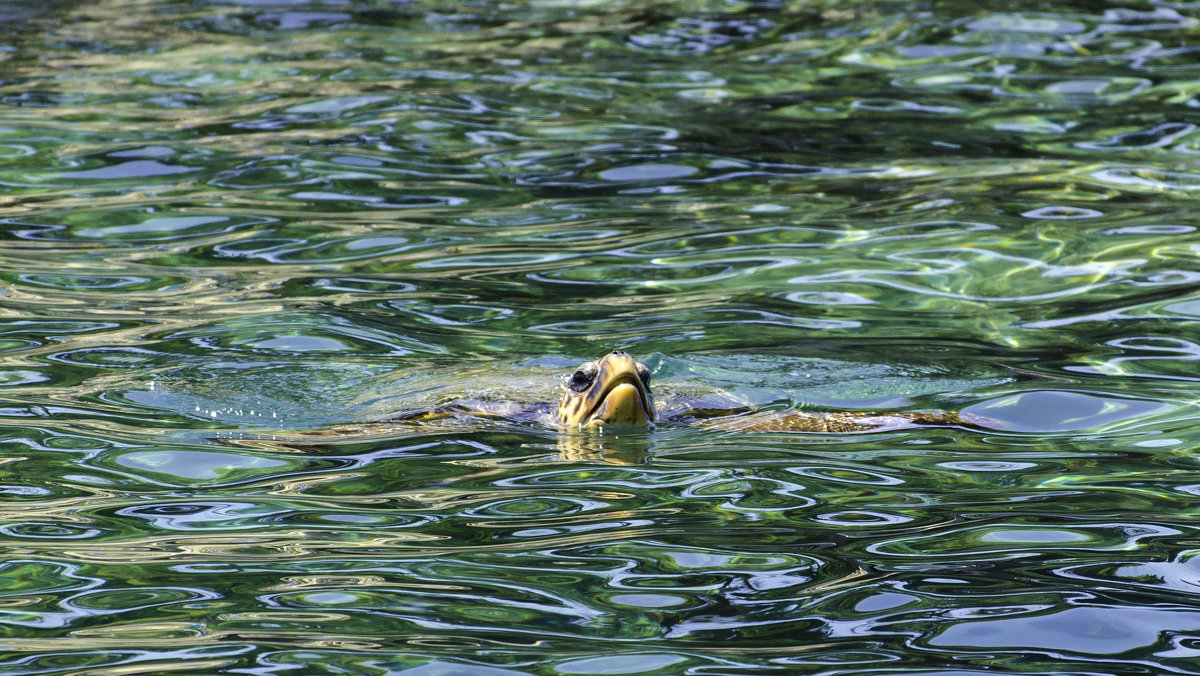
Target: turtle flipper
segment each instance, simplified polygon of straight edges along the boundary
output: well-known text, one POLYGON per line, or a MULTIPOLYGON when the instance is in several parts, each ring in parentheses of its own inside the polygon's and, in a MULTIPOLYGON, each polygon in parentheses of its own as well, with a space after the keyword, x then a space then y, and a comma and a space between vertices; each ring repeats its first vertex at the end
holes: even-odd
POLYGON ((886 414, 835 412, 809 412, 793 410, 767 411, 696 421, 696 426, 708 429, 751 432, 785 432, 840 433, 879 431, 917 427, 973 426, 969 422, 962 420, 958 414, 945 412, 925 412, 886 414))

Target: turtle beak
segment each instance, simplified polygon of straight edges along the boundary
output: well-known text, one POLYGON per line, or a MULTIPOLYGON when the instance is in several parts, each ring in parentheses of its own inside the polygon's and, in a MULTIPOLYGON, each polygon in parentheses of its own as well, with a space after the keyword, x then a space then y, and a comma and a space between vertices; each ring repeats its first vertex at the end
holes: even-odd
POLYGON ((648 389, 639 378, 635 361, 622 351, 614 351, 600 361, 596 388, 600 388, 598 401, 583 425, 590 428, 606 425, 645 425, 655 420, 654 408, 648 389))
POLYGON ((646 425, 649 421, 646 411, 646 405, 640 390, 633 384, 626 382, 621 382, 610 389, 603 400, 587 421, 586 426, 591 427, 616 424, 627 425, 646 425))

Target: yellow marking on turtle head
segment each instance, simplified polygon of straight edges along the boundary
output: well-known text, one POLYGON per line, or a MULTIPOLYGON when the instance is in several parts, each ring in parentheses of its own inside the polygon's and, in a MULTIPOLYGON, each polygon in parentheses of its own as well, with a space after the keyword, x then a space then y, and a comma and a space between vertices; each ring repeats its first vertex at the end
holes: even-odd
POLYGON ((622 351, 617 350, 596 361, 582 364, 572 375, 566 386, 566 390, 555 417, 555 422, 561 425, 576 425, 587 428, 616 424, 627 425, 643 425, 654 422, 656 416, 653 401, 649 388, 650 375, 647 368, 622 351))

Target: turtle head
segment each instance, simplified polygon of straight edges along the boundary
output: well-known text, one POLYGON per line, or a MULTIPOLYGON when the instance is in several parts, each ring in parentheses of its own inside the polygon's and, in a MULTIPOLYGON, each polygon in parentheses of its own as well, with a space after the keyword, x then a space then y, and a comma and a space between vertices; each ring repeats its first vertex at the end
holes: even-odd
POLYGON ((566 385, 566 390, 555 416, 555 422, 561 425, 577 425, 583 429, 615 424, 630 425, 643 425, 653 422, 656 417, 653 400, 649 389, 650 371, 621 350, 615 350, 599 360, 582 364, 574 371, 566 385))

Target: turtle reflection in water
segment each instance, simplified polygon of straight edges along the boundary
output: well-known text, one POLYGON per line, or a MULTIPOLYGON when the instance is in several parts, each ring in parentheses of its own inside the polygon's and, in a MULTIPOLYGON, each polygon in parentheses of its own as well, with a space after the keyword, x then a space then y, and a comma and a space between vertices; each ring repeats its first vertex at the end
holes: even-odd
POLYGON ((433 423, 484 416, 522 419, 531 416, 546 418, 563 430, 601 430, 610 426, 651 426, 658 422, 685 424, 703 428, 755 432, 805 432, 824 433, 857 432, 920 426, 952 426, 971 425, 956 414, 941 412, 923 412, 879 415, 869 413, 786 411, 757 411, 726 395, 718 394, 660 403, 657 408, 651 391, 649 370, 622 351, 616 350, 598 360, 582 364, 571 375, 557 409, 551 410, 549 403, 526 405, 514 403, 473 408, 471 402, 459 402, 446 406, 400 414, 390 420, 433 423))

